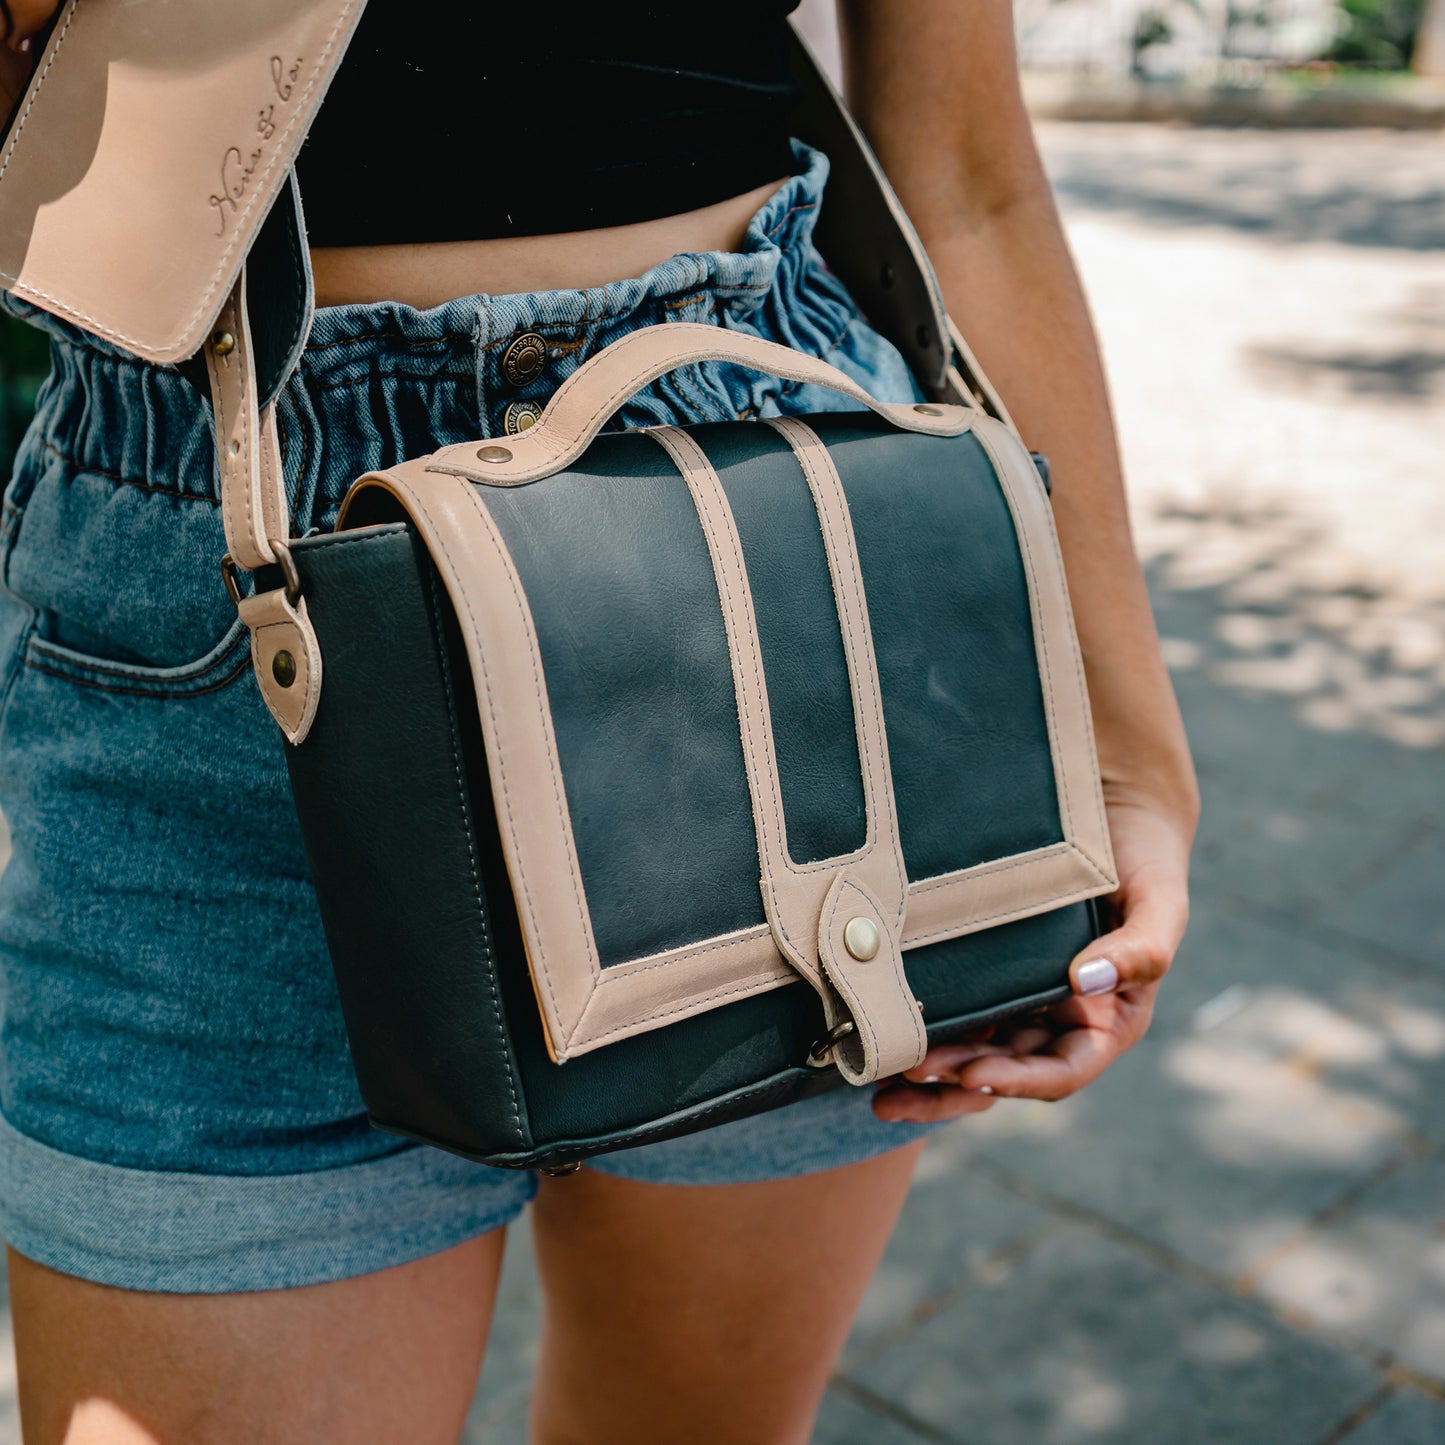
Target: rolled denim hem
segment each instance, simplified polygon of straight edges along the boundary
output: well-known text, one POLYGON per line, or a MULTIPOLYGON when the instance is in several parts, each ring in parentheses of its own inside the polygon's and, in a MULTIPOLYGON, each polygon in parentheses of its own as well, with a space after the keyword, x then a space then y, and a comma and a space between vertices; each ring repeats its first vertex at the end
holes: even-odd
POLYGON ((0 1197, 0 1232, 17 1252, 42 1266, 100 1284, 141 1291, 199 1294, 270 1290, 335 1281, 405 1264, 491 1231, 516 1219, 536 1192, 535 1175, 494 1170, 430 1148, 408 1144, 380 1159, 312 1173, 260 1176, 199 1174, 138 1170, 87 1160, 52 1149, 0 1120, 0 1168, 8 1182, 0 1197))
POLYGON ((799 1177, 852 1165, 893 1151, 927 1137, 948 1121, 921 1124, 880 1120, 871 1110, 872 1088, 845 1086, 769 1112, 729 1122, 700 1132, 599 1156, 587 1161, 590 1169, 637 1182, 671 1185, 712 1185, 762 1182, 799 1177))

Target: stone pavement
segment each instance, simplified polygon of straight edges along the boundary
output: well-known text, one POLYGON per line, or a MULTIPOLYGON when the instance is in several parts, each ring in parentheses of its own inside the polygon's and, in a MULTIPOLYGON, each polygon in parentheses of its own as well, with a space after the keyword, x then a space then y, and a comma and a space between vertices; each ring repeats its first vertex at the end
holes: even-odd
MULTIPOLYGON (((1441 1445, 1445 1440, 1445 719, 1445 175, 1439 142, 1423 136, 1228 132, 1047 124, 1042 136, 1104 337, 1131 474, 1136 523, 1206 791, 1193 927, 1146 1041, 1094 1086, 1058 1106, 1010 1100, 936 1139, 830 1391, 816 1445, 1441 1445)), ((523 1224, 511 1241, 497 1325, 465 1440, 521 1445, 538 1313, 523 1224)), ((13 1379, 0 1368, 0 1445, 14 1442, 13 1379)))

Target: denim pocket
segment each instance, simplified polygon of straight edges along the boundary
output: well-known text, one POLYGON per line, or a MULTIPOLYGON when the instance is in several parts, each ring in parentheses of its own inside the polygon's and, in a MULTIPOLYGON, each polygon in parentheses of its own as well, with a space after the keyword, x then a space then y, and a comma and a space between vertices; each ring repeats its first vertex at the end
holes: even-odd
POLYGON ((153 666, 107 660, 46 639, 33 628, 25 647, 23 664, 49 675, 95 689, 124 695, 181 698, 216 692, 246 673, 250 655, 244 626, 237 616, 217 643, 196 660, 176 666, 153 666))

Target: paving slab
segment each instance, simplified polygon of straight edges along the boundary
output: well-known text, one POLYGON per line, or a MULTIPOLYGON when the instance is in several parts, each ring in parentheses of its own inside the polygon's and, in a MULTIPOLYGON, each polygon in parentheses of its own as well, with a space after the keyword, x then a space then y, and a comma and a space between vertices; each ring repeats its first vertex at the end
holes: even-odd
POLYGON ((1276 1061, 1336 1093, 1343 1104, 1364 1100, 1385 1111, 1392 1138, 1399 1127, 1445 1143, 1445 1112, 1438 1103, 1445 1094, 1445 981, 1366 958, 1342 945, 1309 937, 1286 922, 1264 922, 1232 912, 1229 905, 1200 901, 1195 907, 1188 936, 1161 990, 1150 1042, 1199 1040, 1215 1051, 1239 1050, 1257 1059, 1276 1061))
MULTIPOLYGON (((1363 885, 1331 903, 1321 914, 1323 921, 1349 935, 1385 945, 1445 973, 1445 834, 1434 833, 1420 838, 1363 885)), ((1445 821, 1445 810, 1436 816, 1445 821)))
POLYGON ((1386 1350, 1405 1365, 1445 1384, 1445 1156, 1411 1160, 1356 1201, 1342 1217, 1282 1251, 1257 1282, 1260 1295, 1345 1338, 1361 1339, 1386 1350))
POLYGON ((1412 1390, 1403 1389, 1392 1394, 1362 1422, 1330 1445, 1438 1445, 1445 1440, 1445 1400, 1431 1398, 1412 1390))
POLYGON ((968 1136, 966 1119, 936 1134, 926 1148, 898 1226, 861 1307, 848 1346, 849 1359, 909 1325, 924 1310, 974 1276, 988 1271, 1000 1254, 1049 1225, 1051 1215, 1043 1208, 998 1185, 974 1169, 966 1148, 968 1136))
POLYGON ((461 1445, 524 1445, 526 1417, 536 1362, 542 1311, 541 1295, 531 1251, 530 1214, 525 1212, 509 1229, 502 1275, 484 1366, 461 1445))
POLYGON ((1186 1280, 1083 1228, 1071 1227, 1043 1241, 997 1280, 971 1289, 951 1307, 920 1325, 908 1339, 868 1360, 850 1378, 956 1441, 974 1445, 1084 1445, 1198 1445, 1204 1441, 1266 1441, 1273 1445, 1319 1445, 1334 1425, 1379 1389, 1379 1377, 1367 1365, 1288 1330, 1259 1308, 1186 1280))
POLYGON ((830 1390, 822 1405, 810 1445, 935 1445, 940 1436, 933 1430, 915 1430, 887 1414, 875 1412, 864 1404, 830 1390))

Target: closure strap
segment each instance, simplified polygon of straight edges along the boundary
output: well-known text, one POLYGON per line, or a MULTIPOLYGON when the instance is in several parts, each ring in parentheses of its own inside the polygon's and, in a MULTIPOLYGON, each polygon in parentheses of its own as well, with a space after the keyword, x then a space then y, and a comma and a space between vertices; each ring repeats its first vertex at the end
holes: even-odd
POLYGON ((920 1010, 904 976, 901 948, 907 881, 900 843, 876 666, 855 543, 842 488, 825 448, 808 426, 795 421, 771 422, 791 444, 802 466, 820 519, 837 606, 852 696, 867 820, 864 845, 848 855, 799 865, 789 856, 780 779, 754 609, 736 525, 721 482, 703 451, 684 429, 660 426, 650 432, 681 470, 702 523, 723 611, 759 856, 764 909, 777 949, 820 995, 837 1065, 849 1082, 861 1085, 916 1065, 927 1049, 920 1010))

